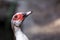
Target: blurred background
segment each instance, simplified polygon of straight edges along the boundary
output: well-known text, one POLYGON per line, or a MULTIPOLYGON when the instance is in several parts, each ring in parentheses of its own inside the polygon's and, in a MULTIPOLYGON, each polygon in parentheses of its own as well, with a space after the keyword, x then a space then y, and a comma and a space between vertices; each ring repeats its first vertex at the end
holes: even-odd
POLYGON ((14 40, 14 35, 12 30, 10 26, 11 26, 10 22, 13 14, 17 12, 23 12, 32 11, 32 14, 24 20, 24 23, 22 24, 23 28, 22 26, 22 31, 27 35, 30 40, 60 40, 60 0, 0 0, 0 40, 14 40))

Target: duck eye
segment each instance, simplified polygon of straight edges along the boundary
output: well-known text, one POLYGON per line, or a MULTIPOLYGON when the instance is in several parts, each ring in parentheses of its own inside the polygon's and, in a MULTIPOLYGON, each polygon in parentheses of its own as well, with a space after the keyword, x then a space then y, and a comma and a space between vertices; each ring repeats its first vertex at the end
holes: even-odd
POLYGON ((17 16, 16 14, 15 18, 19 17, 17 16))
POLYGON ((18 15, 15 15, 13 19, 13 20, 17 20, 18 19, 18 15))
POLYGON ((22 14, 18 14, 14 16, 13 20, 23 20, 24 18, 22 14))

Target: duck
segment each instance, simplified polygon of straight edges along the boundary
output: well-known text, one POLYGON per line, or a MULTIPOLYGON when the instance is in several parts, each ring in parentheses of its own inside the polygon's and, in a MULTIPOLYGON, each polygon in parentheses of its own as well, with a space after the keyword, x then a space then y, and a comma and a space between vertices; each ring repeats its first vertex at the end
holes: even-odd
POLYGON ((11 20, 11 27, 13 31, 14 35, 16 39, 17 40, 28 40, 30 39, 26 36, 27 35, 23 33, 21 28, 19 27, 21 26, 23 22, 26 18, 27 17, 31 14, 31 11, 27 11, 29 12, 18 12, 14 14, 11 20))

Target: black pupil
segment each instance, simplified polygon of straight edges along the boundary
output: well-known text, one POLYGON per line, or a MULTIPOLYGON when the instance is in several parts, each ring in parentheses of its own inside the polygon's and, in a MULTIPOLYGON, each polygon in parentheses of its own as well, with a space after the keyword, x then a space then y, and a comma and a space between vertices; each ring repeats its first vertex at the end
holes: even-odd
POLYGON ((17 15, 14 17, 17 18, 17 15))

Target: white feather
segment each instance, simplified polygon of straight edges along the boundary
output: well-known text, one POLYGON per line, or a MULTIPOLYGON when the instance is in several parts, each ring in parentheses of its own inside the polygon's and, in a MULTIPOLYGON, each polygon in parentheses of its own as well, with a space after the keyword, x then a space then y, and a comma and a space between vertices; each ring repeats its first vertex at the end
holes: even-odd
POLYGON ((23 33, 19 27, 14 27, 15 31, 15 34, 14 32, 16 39, 17 40, 29 40, 27 36, 23 33))

